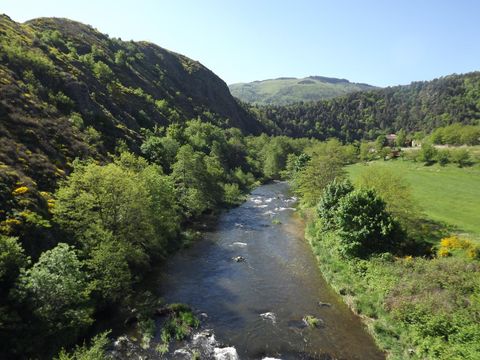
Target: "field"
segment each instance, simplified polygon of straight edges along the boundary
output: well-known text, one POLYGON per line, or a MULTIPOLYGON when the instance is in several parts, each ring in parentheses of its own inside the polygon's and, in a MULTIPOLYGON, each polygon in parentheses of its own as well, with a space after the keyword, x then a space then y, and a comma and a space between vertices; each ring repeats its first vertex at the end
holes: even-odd
MULTIPOLYGON (((480 167, 459 168, 453 165, 442 167, 438 165, 429 166, 409 161, 395 160, 397 161, 378 161, 373 164, 388 168, 403 175, 407 181, 411 184, 414 196, 420 205, 427 217, 433 220, 444 223, 458 232, 467 234, 480 241, 480 167)), ((353 181, 358 177, 366 167, 372 165, 356 164, 348 167, 348 172, 353 181)))

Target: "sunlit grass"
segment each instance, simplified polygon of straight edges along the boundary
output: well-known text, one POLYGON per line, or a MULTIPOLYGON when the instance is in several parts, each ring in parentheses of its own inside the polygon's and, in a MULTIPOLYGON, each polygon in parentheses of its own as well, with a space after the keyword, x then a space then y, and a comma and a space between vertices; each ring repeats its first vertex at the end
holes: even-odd
MULTIPOLYGON (((424 211, 425 215, 433 220, 444 223, 455 228, 459 233, 467 233, 475 239, 480 239, 480 166, 460 168, 454 165, 442 167, 438 165, 425 166, 421 163, 416 163, 408 161, 397 160, 395 161, 376 161, 376 165, 385 167, 401 174, 411 184, 414 197, 424 211)), ((368 165, 356 164, 348 167, 348 173, 354 181, 368 165)))

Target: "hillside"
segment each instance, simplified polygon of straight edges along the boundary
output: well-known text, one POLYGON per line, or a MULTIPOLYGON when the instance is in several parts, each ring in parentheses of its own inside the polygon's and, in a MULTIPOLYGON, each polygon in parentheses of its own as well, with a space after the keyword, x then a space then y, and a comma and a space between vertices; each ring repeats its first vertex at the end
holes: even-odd
POLYGON ((271 133, 297 137, 314 137, 320 139, 335 137, 345 141, 365 139, 375 139, 379 134, 393 132, 403 129, 408 132, 429 132, 438 127, 455 123, 478 124, 480 117, 480 71, 458 75, 454 74, 429 81, 414 82, 409 85, 351 93, 334 99, 280 106, 251 106, 252 111, 269 129, 271 133))
POLYGON ((345 79, 341 79, 318 76, 311 76, 302 79, 285 77, 260 81, 256 81, 249 83, 240 83, 228 85, 232 95, 245 102, 262 105, 284 105, 299 102, 315 101, 319 100, 328 99, 358 91, 375 89, 372 85, 357 83, 352 83, 345 79))
MULTIPOLYGON (((89 26, 66 19, 52 18, 40 18, 22 24, 14 22, 7 15, 0 15, 0 147, 1 180, 8 184, 19 181, 36 184, 43 190, 51 190, 57 180, 75 157, 89 157, 102 158, 123 140, 130 149, 137 150, 140 143, 140 129, 183 122, 197 117, 223 127, 238 127, 246 133, 258 133, 261 129, 257 121, 243 109, 229 93, 227 85, 212 72, 199 63, 182 55, 171 52, 151 43, 127 41, 108 37, 89 26)), ((1 195, 3 205, 6 199, 1 195)))

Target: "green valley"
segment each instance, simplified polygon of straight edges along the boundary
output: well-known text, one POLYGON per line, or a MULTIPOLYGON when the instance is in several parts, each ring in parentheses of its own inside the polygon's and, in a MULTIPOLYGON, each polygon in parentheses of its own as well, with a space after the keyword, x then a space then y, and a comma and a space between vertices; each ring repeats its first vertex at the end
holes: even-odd
MULTIPOLYGON (((91 26, 65 18, 45 17, 19 22, 0 14, 0 338, 0 359, 120 360, 126 358, 257 359, 326 359, 355 357, 373 359, 479 359, 480 349, 480 72, 474 71, 383 88, 328 77, 282 78, 229 85, 198 61, 148 42, 110 37, 91 26)), ((198 34, 214 25, 216 33, 196 44, 214 53, 221 17, 207 24, 203 18, 198 34)), ((155 13, 157 27, 169 20, 169 11, 155 13)), ((242 69, 246 59, 235 59, 225 67, 242 69)), ((184 21, 191 22, 197 18, 189 9, 184 21)), ((181 33, 186 23, 179 21, 174 32, 181 33)), ((196 39, 191 28, 186 40, 196 39)))

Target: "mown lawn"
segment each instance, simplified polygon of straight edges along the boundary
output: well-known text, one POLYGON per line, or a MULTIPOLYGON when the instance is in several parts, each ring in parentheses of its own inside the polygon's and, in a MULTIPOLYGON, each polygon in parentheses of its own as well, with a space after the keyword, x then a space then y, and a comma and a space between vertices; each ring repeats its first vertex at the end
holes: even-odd
MULTIPOLYGON (((453 227, 459 232, 469 233, 473 238, 480 240, 480 167, 459 168, 454 165, 442 167, 438 165, 428 166, 410 161, 397 160, 393 161, 377 161, 370 164, 386 167, 403 175, 412 186, 413 194, 426 215, 433 220, 441 222, 453 227)), ((346 168, 353 182, 368 165, 362 164, 355 164, 346 168)))

